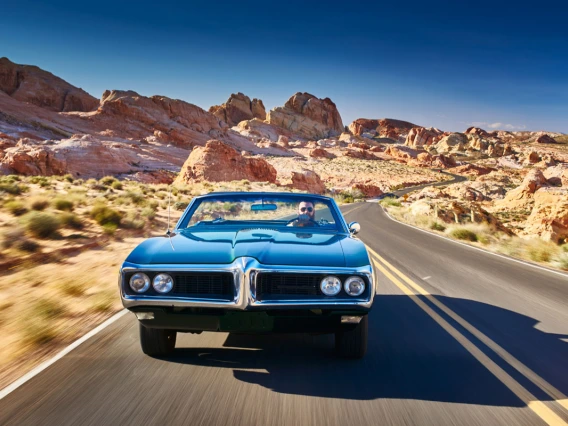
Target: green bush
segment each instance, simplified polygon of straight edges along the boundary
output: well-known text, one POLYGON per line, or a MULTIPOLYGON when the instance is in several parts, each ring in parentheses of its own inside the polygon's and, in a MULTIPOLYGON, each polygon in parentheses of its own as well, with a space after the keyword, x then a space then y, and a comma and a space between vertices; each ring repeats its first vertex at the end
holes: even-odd
POLYGON ((13 195, 18 195, 24 192, 29 188, 24 185, 7 182, 3 182, 1 183, 0 184, 0 193, 3 192, 13 195))
POLYGON ((56 236, 61 224, 57 217, 49 213, 37 212, 33 211, 26 215, 23 220, 26 230, 34 236, 38 238, 47 238, 56 236))
POLYGON ((116 190, 121 190, 123 189, 123 185, 122 182, 118 181, 114 181, 113 183, 112 181, 111 187, 116 190))
POLYGON ((464 240, 472 242, 474 242, 478 241, 478 238, 476 233, 468 229, 464 228, 455 228, 450 231, 449 235, 454 238, 460 240, 464 240))
POLYGON ((72 201, 67 199, 61 198, 57 198, 53 200, 53 207, 57 209, 57 210, 66 211, 72 211, 74 207, 74 205, 72 201))
POLYGON ((447 227, 442 224, 436 221, 437 222, 432 222, 430 226, 430 229, 437 231, 441 231, 441 232, 445 231, 446 228, 447 227))
POLYGON ((15 201, 10 201, 4 204, 4 206, 9 212, 15 216, 20 216, 28 212, 28 210, 21 201, 13 200, 15 201))
POLYGON ((110 223, 110 222, 102 225, 103 231, 106 235, 114 235, 118 227, 118 225, 114 223, 110 223))
POLYGON ((104 227, 106 225, 114 225, 114 231, 120 224, 122 218, 121 214, 117 211, 104 205, 99 204, 94 206, 91 210, 90 215, 98 224, 104 227))
POLYGON ((151 221, 155 219, 156 215, 156 210, 150 207, 146 207, 141 211, 141 215, 151 221))
POLYGON ((76 215, 72 213, 68 212, 65 212, 59 215, 59 216, 61 223, 64 227, 70 228, 78 230, 83 228, 83 223, 80 218, 76 215))
POLYGON ((185 210, 187 208, 188 204, 187 202, 183 202, 177 201, 179 202, 175 202, 172 207, 176 210, 181 211, 185 210))
POLYGON ((102 178, 99 181, 102 185, 109 186, 113 184, 115 182, 117 182, 117 180, 115 177, 111 176, 106 176, 102 178))
POLYGON ((49 205, 50 204, 48 199, 43 197, 36 197, 38 198, 33 198, 30 203, 31 209, 37 211, 42 211, 46 209, 49 205))

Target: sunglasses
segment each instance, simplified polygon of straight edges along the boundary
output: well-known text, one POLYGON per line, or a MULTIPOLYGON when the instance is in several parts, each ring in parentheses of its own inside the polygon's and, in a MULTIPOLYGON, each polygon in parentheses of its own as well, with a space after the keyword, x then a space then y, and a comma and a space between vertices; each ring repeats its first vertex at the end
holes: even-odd
POLYGON ((300 211, 303 212, 307 211, 311 213, 313 210, 313 208, 311 207, 302 207, 301 206, 300 211))

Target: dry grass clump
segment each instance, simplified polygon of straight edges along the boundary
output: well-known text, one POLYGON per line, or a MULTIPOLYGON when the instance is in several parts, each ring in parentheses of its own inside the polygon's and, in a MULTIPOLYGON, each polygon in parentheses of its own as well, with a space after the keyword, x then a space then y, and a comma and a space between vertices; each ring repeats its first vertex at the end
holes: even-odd
POLYGON ((478 237, 476 233, 469 229, 462 227, 453 227, 448 233, 451 237, 460 240, 465 240, 473 242, 477 242, 478 241, 478 237))
POLYGON ((384 207, 401 207, 401 202, 397 199, 389 197, 387 197, 380 200, 379 204, 384 207))
POLYGON ((13 200, 7 202, 2 206, 9 211, 12 215, 17 216, 21 216, 28 212, 28 210, 22 201, 17 200, 13 200))
POLYGON ((27 238, 24 234, 24 231, 18 227, 16 227, 4 232, 2 235, 2 240, 0 246, 4 249, 8 249, 13 248, 19 251, 31 253, 32 252, 36 252, 40 249, 40 245, 36 242, 27 238))
POLYGON ((37 196, 39 197, 34 197, 30 199, 30 208, 33 210, 38 211, 42 211, 46 209, 49 205, 50 204, 49 199, 45 198, 47 197, 37 196))
POLYGON ((58 282, 57 287, 61 292, 68 296, 76 297, 84 295, 90 286, 90 281, 82 275, 79 275, 75 277, 68 277, 58 282))
POLYGON ((108 312, 112 310, 113 306, 117 299, 115 291, 105 290, 107 291, 102 291, 94 295, 91 300, 91 309, 96 312, 108 312))
POLYGON ((53 200, 53 207, 58 210, 63 211, 71 211, 74 209, 74 205, 72 200, 64 198, 57 198, 53 200))
POLYGON ((24 342, 29 345, 42 345, 50 342, 57 337, 57 330, 54 321, 63 316, 66 312, 65 307, 53 298, 44 297, 39 299, 31 306, 29 314, 25 318, 22 330, 24 342))
POLYGON ((27 231, 36 238, 52 238, 57 236, 61 224, 57 216, 55 216, 49 213, 38 212, 33 211, 24 216, 22 221, 27 231))
POLYGON ((102 204, 97 204, 90 210, 90 215, 98 224, 102 226, 110 224, 115 225, 115 229, 119 226, 122 219, 120 212, 102 204))
POLYGON ((76 214, 69 212, 63 212, 58 216, 60 220, 62 226, 73 229, 78 230, 83 228, 84 224, 80 218, 76 214))
POLYGON ((536 238, 527 239, 525 238, 513 237, 503 242, 497 249, 501 253, 508 255, 512 257, 517 257, 536 262, 547 263, 562 263, 564 250, 556 244, 554 242, 546 241, 536 238))

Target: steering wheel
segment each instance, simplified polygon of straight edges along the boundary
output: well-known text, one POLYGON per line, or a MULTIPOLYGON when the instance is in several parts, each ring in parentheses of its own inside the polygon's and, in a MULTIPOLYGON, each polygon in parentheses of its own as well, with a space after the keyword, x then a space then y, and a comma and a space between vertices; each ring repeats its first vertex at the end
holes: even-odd
MULTIPOLYGON (((319 223, 311 219, 306 223, 314 224, 312 225, 314 226, 318 226, 319 228, 320 224, 319 223)), ((294 222, 298 220, 298 217, 297 217, 290 220, 286 223, 286 226, 288 226, 294 222)))

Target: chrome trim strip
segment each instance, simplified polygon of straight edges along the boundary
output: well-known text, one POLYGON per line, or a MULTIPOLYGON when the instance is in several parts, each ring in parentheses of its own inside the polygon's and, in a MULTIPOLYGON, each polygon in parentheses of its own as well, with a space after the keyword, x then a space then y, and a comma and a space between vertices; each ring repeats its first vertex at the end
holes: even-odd
POLYGON ((205 307, 244 310, 253 307, 290 307, 307 306, 322 307, 355 306, 366 308, 371 307, 375 293, 375 283, 373 270, 370 265, 356 268, 324 267, 302 267, 282 265, 272 266, 260 264, 256 259, 249 257, 242 257, 227 265, 137 265, 131 264, 122 268, 119 283, 120 292, 123 305, 127 308, 139 306, 185 307, 205 307), (264 300, 260 301, 256 299, 256 281, 259 272, 280 273, 317 273, 365 275, 369 283, 369 297, 365 298, 354 297, 353 300, 343 298, 334 300, 325 299, 279 300, 264 300), (235 286, 234 299, 230 301, 215 299, 176 298, 164 296, 127 295, 124 291, 124 283, 122 278, 125 272, 133 272, 136 271, 191 272, 233 272, 235 286))

